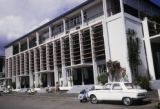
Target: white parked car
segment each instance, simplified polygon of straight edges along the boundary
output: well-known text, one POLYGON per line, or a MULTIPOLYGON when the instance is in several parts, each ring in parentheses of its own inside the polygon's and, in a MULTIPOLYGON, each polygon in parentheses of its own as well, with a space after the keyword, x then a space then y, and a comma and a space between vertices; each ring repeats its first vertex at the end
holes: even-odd
POLYGON ((131 105, 134 99, 135 100, 142 100, 146 98, 147 91, 143 89, 140 89, 140 87, 138 87, 132 84, 133 83, 123 82, 112 82, 110 83, 106 83, 103 88, 104 89, 97 90, 93 90, 88 92, 88 96, 90 99, 91 103, 95 104, 99 101, 109 100, 112 101, 122 101, 124 105, 131 105))

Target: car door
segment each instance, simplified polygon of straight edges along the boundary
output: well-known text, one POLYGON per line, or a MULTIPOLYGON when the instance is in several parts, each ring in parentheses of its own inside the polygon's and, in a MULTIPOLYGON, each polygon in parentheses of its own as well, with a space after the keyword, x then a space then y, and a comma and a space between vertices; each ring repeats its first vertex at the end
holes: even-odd
POLYGON ((109 83, 105 85, 104 85, 101 96, 102 96, 102 100, 110 100, 110 96, 111 86, 113 84, 109 83))
POLYGON ((114 83, 112 86, 110 93, 110 100, 122 100, 123 94, 123 89, 120 83, 114 83))

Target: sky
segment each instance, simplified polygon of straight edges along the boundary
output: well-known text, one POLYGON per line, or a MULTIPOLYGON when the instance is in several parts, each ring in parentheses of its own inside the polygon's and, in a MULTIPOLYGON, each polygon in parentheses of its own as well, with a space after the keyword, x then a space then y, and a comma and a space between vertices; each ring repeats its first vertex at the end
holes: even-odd
POLYGON ((24 35, 34 29, 42 25, 56 17, 61 14, 85 1, 86 0, 0 0, 0 55, 4 55, 4 51, 3 47, 10 42, 24 35))
MULTIPOLYGON (((65 12, 70 9, 87 0, 0 0, 0 55, 4 55, 4 51, 3 47, 10 42, 24 35, 34 29, 42 25, 65 12)), ((160 4, 160 0, 154 0, 155 3, 160 4)))

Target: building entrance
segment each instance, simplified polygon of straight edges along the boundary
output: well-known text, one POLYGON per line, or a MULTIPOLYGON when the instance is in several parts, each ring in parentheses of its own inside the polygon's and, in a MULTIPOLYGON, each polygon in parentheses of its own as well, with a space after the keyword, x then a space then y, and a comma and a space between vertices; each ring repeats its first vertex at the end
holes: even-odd
POLYGON ((21 88, 29 88, 29 76, 22 76, 21 79, 21 88))
POLYGON ((73 69, 73 74, 72 72, 73 78, 73 85, 85 85, 94 84, 93 73, 93 67, 85 67, 83 68, 77 68, 73 69))
POLYGON ((41 74, 41 87, 55 86, 55 84, 54 73, 45 73, 41 74))

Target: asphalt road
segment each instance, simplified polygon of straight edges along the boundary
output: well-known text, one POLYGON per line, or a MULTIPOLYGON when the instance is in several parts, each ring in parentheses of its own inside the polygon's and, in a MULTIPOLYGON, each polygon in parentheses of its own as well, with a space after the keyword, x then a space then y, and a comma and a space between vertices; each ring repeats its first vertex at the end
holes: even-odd
POLYGON ((57 95, 59 96, 49 95, 50 96, 38 95, 3 95, 5 96, 0 96, 0 109, 153 109, 153 108, 156 103, 155 101, 150 101, 152 102, 146 101, 142 102, 144 103, 135 104, 132 106, 125 106, 120 102, 102 102, 98 104, 92 104, 88 102, 89 103, 80 103, 77 99, 76 97, 72 96, 65 96, 57 95))

